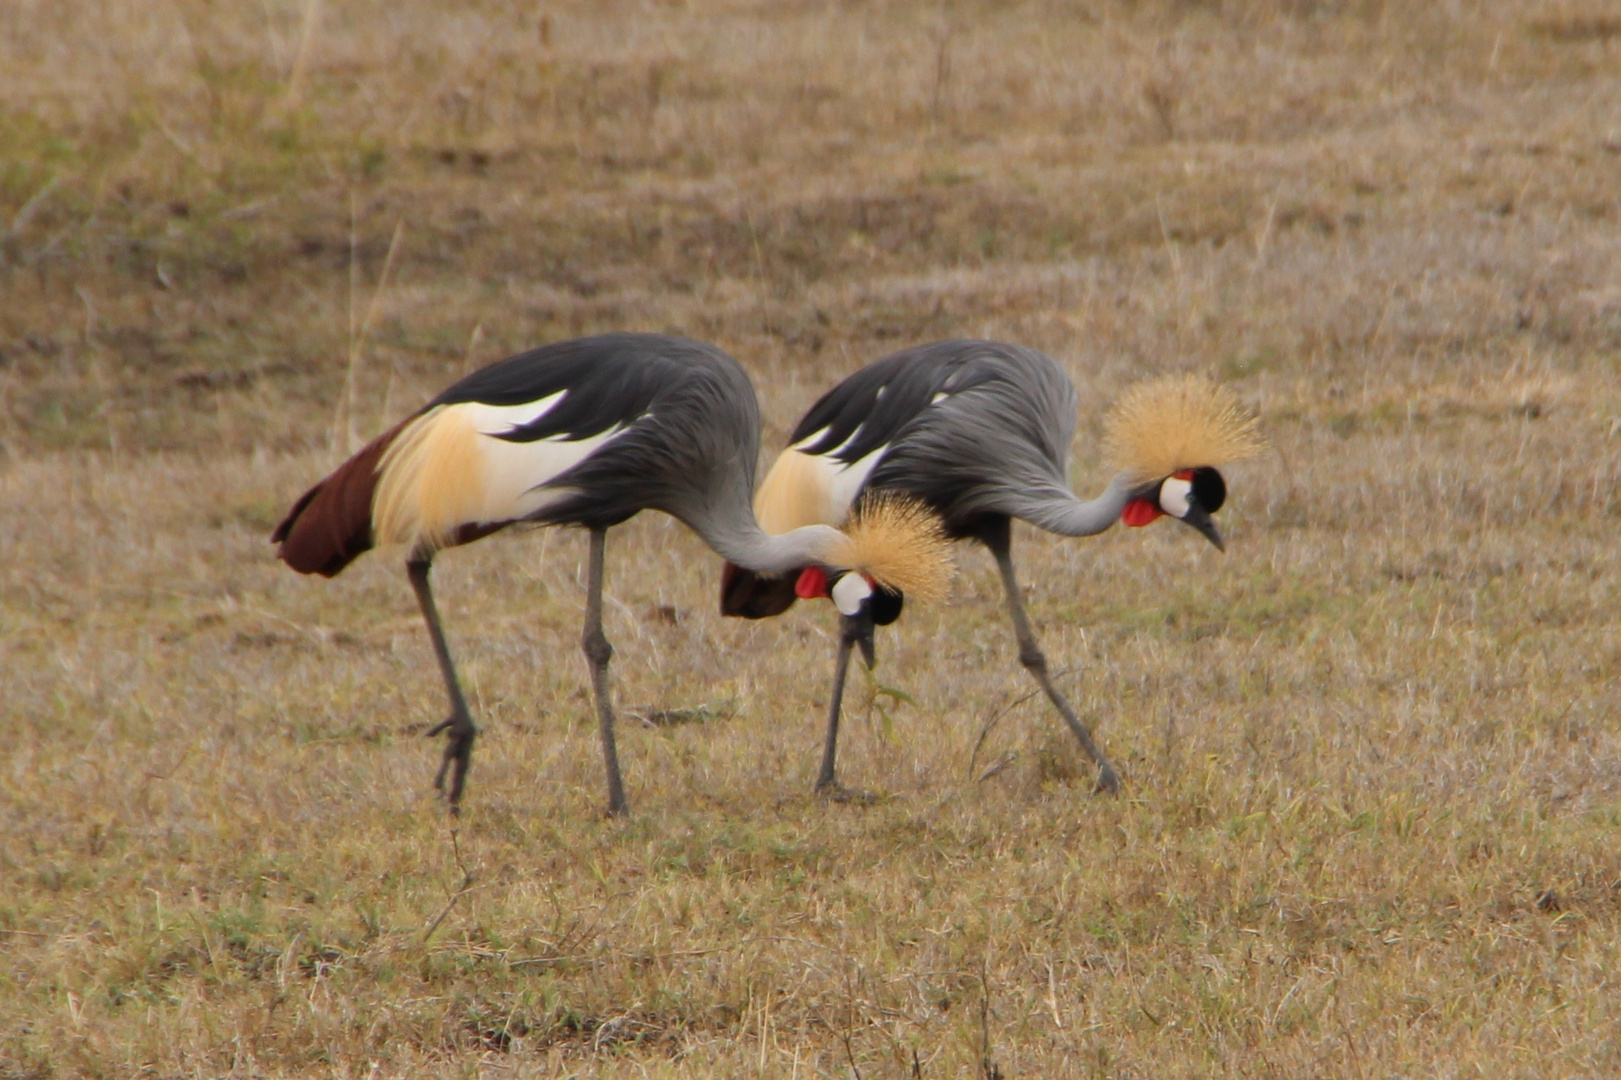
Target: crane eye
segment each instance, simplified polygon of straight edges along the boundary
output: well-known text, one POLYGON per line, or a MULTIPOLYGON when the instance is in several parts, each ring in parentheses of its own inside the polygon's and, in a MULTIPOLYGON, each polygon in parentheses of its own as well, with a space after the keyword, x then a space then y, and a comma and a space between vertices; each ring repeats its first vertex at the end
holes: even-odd
POLYGON ((1227 492, 1224 477, 1213 467, 1202 467, 1193 470, 1192 481, 1193 497, 1206 512, 1212 514, 1219 510, 1224 504, 1227 492))

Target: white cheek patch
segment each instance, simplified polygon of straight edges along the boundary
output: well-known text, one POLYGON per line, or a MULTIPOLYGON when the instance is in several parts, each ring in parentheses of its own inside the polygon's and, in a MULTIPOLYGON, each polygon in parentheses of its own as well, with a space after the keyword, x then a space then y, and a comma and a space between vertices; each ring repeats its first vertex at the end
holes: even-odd
POLYGON ((1174 477, 1169 477, 1161 483, 1159 500, 1161 508, 1169 515, 1179 518, 1185 518, 1191 508, 1192 482, 1174 477))
POLYGON ((872 587, 860 573, 851 572, 843 575, 834 585, 831 591, 831 597, 837 609, 845 616, 854 616, 859 613, 862 603, 872 595, 872 587))

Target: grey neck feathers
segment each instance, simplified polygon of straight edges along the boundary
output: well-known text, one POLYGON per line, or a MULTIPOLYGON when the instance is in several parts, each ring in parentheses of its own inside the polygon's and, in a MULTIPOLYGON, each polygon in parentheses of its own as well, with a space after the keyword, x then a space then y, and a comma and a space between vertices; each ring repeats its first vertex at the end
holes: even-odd
POLYGON ((780 535, 770 535, 762 529, 752 510, 753 491, 749 473, 741 468, 726 473, 719 482, 690 490, 690 497, 659 506, 687 524, 718 554, 735 565, 763 574, 783 574, 816 564, 838 569, 852 569, 838 564, 835 557, 847 548, 847 538, 839 530, 827 525, 811 525, 780 535))
POLYGON ((1067 490, 1058 489, 1048 496, 1025 496, 1014 515, 1052 533, 1070 536, 1088 536, 1102 532, 1118 521, 1128 501, 1133 486, 1123 473, 1114 477, 1103 493, 1093 500, 1083 501, 1067 490))
POLYGON ((711 547, 725 559, 741 567, 761 573, 780 574, 799 570, 813 563, 839 568, 834 555, 845 542, 843 534, 831 526, 821 525, 806 526, 781 535, 769 535, 751 517, 740 529, 700 531, 711 547))
POLYGON ((813 564, 845 569, 836 563, 835 556, 846 545, 846 537, 838 530, 828 525, 811 525, 780 535, 768 535, 760 526, 752 511, 750 490, 740 485, 738 490, 725 492, 715 499, 682 508, 687 512, 676 514, 699 534, 711 548, 728 561, 743 568, 766 574, 778 574, 796 571, 813 564))

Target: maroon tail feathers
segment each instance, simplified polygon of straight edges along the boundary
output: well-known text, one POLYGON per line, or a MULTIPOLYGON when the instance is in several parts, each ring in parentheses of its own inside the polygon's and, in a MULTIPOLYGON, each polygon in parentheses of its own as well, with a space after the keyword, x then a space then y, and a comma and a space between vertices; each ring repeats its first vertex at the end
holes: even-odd
POLYGON ((765 575, 726 562, 723 569, 721 597, 721 613, 726 616, 737 616, 749 619, 759 619, 780 615, 791 607, 797 599, 795 590, 796 578, 791 575, 765 575))
POLYGON ((306 574, 317 573, 330 578, 344 569, 349 563, 373 546, 371 511, 379 464, 387 448, 405 425, 401 424, 379 436, 302 496, 270 537, 272 542, 279 544, 278 556, 293 569, 306 574))

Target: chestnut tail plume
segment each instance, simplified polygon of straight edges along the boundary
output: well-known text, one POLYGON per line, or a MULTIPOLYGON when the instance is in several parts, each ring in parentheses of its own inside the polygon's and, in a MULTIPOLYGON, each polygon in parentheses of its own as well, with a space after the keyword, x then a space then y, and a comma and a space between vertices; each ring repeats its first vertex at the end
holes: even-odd
POLYGON ((766 575, 728 563, 723 567, 721 609, 722 615, 756 619, 773 617, 787 611, 796 601, 795 578, 790 575, 766 575))
POLYGON ((279 544, 278 556, 293 569, 306 574, 317 573, 330 578, 342 571, 349 563, 373 546, 372 517, 373 494, 378 482, 378 466, 388 447, 405 426, 404 422, 379 436, 302 496, 271 536, 271 541, 279 544))

